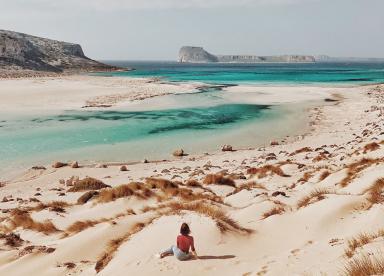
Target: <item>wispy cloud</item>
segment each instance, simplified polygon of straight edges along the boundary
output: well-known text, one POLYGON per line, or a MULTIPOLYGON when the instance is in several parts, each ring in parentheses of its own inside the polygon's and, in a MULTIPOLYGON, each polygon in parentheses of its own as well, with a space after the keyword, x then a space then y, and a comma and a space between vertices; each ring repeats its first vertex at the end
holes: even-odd
MULTIPOLYGON (((83 1, 86 2, 92 2, 92 6, 99 9, 108 7, 111 8, 138 9, 173 9, 196 8, 209 8, 226 7, 237 6, 239 7, 244 6, 271 5, 279 5, 294 4, 300 2, 305 2, 305 0, 111 0, 94 0, 92 1, 83 1)), ((312 0, 306 0, 307 2, 312 0)))
POLYGON ((34 9, 42 10, 71 9, 106 10, 145 10, 168 9, 208 8, 233 7, 251 7, 267 5, 289 5, 317 1, 319 0, 67 0, 63 1, 41 0, 12 0, 1 5, 3 10, 9 8, 15 10, 34 9))

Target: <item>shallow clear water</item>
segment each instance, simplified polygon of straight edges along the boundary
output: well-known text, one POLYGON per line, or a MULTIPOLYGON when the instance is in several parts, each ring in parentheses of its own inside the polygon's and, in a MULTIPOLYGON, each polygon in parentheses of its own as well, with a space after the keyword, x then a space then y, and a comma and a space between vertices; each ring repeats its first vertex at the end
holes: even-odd
POLYGON ((199 153, 216 150, 223 144, 230 142, 237 147, 245 147, 268 139, 273 133, 279 135, 292 131, 291 129, 268 130, 267 122, 283 123, 282 118, 288 113, 277 108, 264 105, 236 104, 221 104, 219 105, 188 108, 129 112, 131 111, 67 111, 62 114, 46 116, 9 118, 1 123, 0 138, 0 154, 2 158, 0 162, 3 168, 11 167, 26 167, 35 164, 43 164, 57 160, 102 161, 128 161, 139 160, 144 158, 157 159, 169 158, 172 151, 181 147, 189 153, 199 153), (249 128, 250 124, 255 127, 249 128))
MULTIPOLYGON (((65 111, 64 113, 41 116, 32 114, 24 118, 17 114, 0 114, 0 172, 19 167, 23 168, 38 164, 46 164, 55 160, 104 161, 131 161, 145 158, 154 159, 169 158, 172 151, 181 147, 189 153, 197 153, 216 150, 223 144, 228 143, 238 147, 258 146, 268 142, 273 138, 282 137, 288 134, 303 132, 302 104, 298 106, 275 106, 247 104, 246 100, 242 102, 232 102, 224 96, 219 88, 209 88, 199 91, 201 93, 173 95, 148 99, 139 103, 140 108, 116 111, 65 111), (148 110, 148 106, 162 106, 157 110, 148 110)), ((137 71, 109 73, 103 75, 134 77, 161 77, 168 81, 195 81, 208 83, 233 85, 248 83, 255 83, 265 85, 293 85, 314 83, 323 85, 336 84, 350 85, 382 82, 384 78, 384 64, 259 64, 255 65, 245 64, 214 64, 196 65, 158 62, 144 63, 118 62, 114 64, 137 68, 137 71)))
POLYGON ((210 107, 205 107, 136 112, 122 111, 68 111, 60 115, 12 120, 3 123, 0 135, 0 155, 5 159, 48 151, 58 151, 66 149, 74 149, 86 146, 120 143, 125 142, 184 132, 188 135, 194 135, 215 130, 230 128, 236 124, 255 119, 262 119, 272 113, 267 106, 236 104, 226 104, 210 107))

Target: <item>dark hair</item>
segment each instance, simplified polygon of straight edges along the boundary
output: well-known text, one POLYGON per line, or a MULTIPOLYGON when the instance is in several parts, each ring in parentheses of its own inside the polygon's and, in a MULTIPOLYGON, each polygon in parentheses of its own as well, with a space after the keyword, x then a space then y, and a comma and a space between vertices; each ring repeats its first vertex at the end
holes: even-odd
POLYGON ((191 232, 189 227, 187 223, 183 223, 181 226, 180 231, 181 234, 186 236, 187 235, 191 234, 189 233, 191 232))

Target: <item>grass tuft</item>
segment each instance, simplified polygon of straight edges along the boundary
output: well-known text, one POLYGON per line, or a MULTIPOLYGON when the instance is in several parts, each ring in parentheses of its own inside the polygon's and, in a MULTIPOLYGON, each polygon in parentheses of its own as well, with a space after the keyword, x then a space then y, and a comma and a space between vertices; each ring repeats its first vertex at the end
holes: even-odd
POLYGON ((178 188, 178 185, 175 183, 169 180, 160 178, 155 178, 151 177, 146 179, 146 186, 151 189, 163 189, 161 190, 172 188, 178 188))
POLYGON ((127 184, 129 188, 133 191, 135 191, 142 190, 146 188, 144 183, 142 182, 131 182, 127 184))
POLYGON ((367 244, 368 244, 377 238, 382 237, 384 237, 384 229, 382 229, 374 233, 361 233, 357 235, 358 236, 352 238, 347 241, 347 247, 345 250, 345 255, 349 258, 353 257, 356 251, 356 249, 360 248, 367 244))
POLYGON ((305 152, 312 152, 313 150, 312 148, 308 147, 305 147, 301 148, 291 153, 289 156, 291 156, 305 152))
POLYGON ((366 153, 372 151, 378 150, 380 147, 380 145, 378 143, 374 142, 367 144, 364 146, 364 153, 366 153))
POLYGON ((113 201, 119 198, 126 197, 134 195, 134 191, 131 189, 129 185, 121 185, 119 186, 100 190, 99 195, 97 199, 100 202, 104 203, 108 202, 113 201))
POLYGON ((350 258, 353 256, 357 248, 363 247, 363 246, 367 244, 373 239, 374 239, 374 235, 365 233, 361 233, 356 237, 348 240, 348 246, 346 250, 345 248, 345 255, 350 258))
POLYGON ((94 197, 98 195, 100 193, 97 191, 90 191, 86 192, 81 196, 78 198, 77 203, 78 204, 82 205, 86 203, 94 197))
POLYGON ((101 181, 97 179, 90 177, 89 177, 84 178, 84 179, 76 181, 73 185, 68 191, 69 192, 75 192, 91 190, 98 190, 109 187, 111 186, 105 184, 101 181))
POLYGON ((23 244, 24 240, 22 240, 18 234, 12 233, 8 233, 10 234, 0 234, 0 239, 4 239, 5 241, 5 245, 12 247, 19 247, 23 244))
POLYGON ((261 184, 254 182, 256 181, 253 181, 246 183, 239 185, 241 186, 236 187, 234 191, 228 194, 227 196, 230 196, 240 192, 240 191, 245 190, 249 191, 255 189, 259 189, 266 190, 265 186, 261 184))
POLYGON ((65 213, 65 208, 71 205, 64 201, 51 201, 53 202, 45 203, 40 203, 35 207, 31 209, 34 211, 39 211, 43 210, 48 209, 51 211, 61 213, 65 213))
POLYGON ((347 168, 347 175, 339 184, 343 187, 349 186, 348 185, 352 180, 356 178, 359 173, 372 165, 380 163, 384 161, 384 158, 374 159, 367 158, 363 158, 363 159, 348 165, 347 168))
POLYGON ((33 220, 28 212, 20 210, 13 210, 11 214, 11 216, 10 221, 13 229, 17 228, 18 227, 22 227, 23 229, 27 229, 39 232, 46 234, 49 234, 54 233, 59 231, 54 225, 51 221, 37 222, 33 220))
POLYGON ((285 174, 281 168, 277 166, 269 165, 265 165, 265 166, 258 168, 250 168, 247 170, 247 174, 256 175, 258 175, 258 178, 263 178, 267 176, 269 173, 269 175, 273 175, 275 174, 282 177, 290 177, 290 175, 285 174))
POLYGON ((203 183, 206 184, 214 184, 231 186, 232 187, 236 187, 235 182, 234 180, 228 177, 226 177, 221 174, 208 174, 204 179, 203 183))
POLYGON ((193 179, 190 179, 186 181, 185 184, 186 186, 193 187, 197 187, 202 188, 202 186, 197 180, 193 179))
POLYGON ((178 197, 183 200, 189 202, 197 200, 201 200, 205 199, 214 202, 219 203, 223 203, 222 199, 221 197, 211 193, 194 193, 193 190, 185 188, 180 188, 176 189, 167 189, 162 191, 164 195, 157 195, 160 202, 161 201, 162 201, 177 197, 178 197))
POLYGON ((309 179, 313 177, 314 172, 312 171, 308 171, 304 173, 302 177, 297 181, 300 183, 305 183, 309 181, 309 179))
POLYGON ((349 276, 358 276, 379 275, 383 275, 384 273, 384 259, 382 255, 378 257, 376 257, 372 254, 368 255, 369 254, 363 254, 349 261, 345 266, 342 275, 349 276))
POLYGON ((235 221, 231 218, 226 215, 224 211, 221 210, 212 204, 208 204, 202 201, 197 201, 193 202, 186 203, 178 202, 172 202, 158 206, 158 208, 163 209, 168 209, 168 212, 165 213, 165 215, 173 214, 177 214, 183 211, 190 211, 198 213, 205 216, 209 217, 215 221, 220 231, 223 233, 230 231, 234 231, 247 234, 253 233, 252 229, 245 228, 241 226, 235 221))
POLYGON ((154 219, 152 219, 144 223, 140 222, 136 223, 127 233, 120 237, 112 240, 108 244, 106 249, 96 263, 95 268, 95 269, 97 273, 104 269, 112 259, 115 253, 122 244, 130 239, 132 235, 133 235, 141 231, 146 225, 150 224, 153 220, 154 219))
POLYGON ((384 201, 383 188, 384 190, 384 178, 379 178, 381 179, 377 179, 373 185, 369 188, 368 193, 369 193, 368 200, 372 205, 374 204, 383 203, 384 201))
POLYGON ((265 219, 271 216, 281 214, 285 211, 283 207, 281 206, 277 206, 275 207, 270 210, 266 212, 262 215, 263 219, 265 219))
POLYGON ((325 195, 330 193, 330 191, 326 189, 316 189, 313 191, 308 195, 299 200, 297 204, 297 208, 300 208, 308 206, 309 204, 317 202, 321 200, 325 199, 325 195))
POLYGON ((327 170, 325 171, 320 175, 319 180, 322 181, 328 177, 331 173, 327 170))
POLYGON ((88 228, 92 227, 101 222, 102 221, 91 220, 87 220, 85 221, 77 221, 70 225, 66 230, 67 233, 69 234, 73 234, 78 233, 88 228))

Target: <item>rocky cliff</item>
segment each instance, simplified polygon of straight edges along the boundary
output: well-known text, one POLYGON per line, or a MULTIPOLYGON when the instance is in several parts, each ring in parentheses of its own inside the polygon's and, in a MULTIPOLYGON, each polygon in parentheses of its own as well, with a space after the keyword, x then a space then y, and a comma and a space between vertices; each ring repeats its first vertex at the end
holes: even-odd
POLYGON ((86 57, 80 45, 48 39, 10 31, 0 30, 0 70, 15 70, 13 71, 27 70, 53 72, 74 71, 86 71, 109 70, 115 70, 117 68, 93 60, 86 57))
POLYGON ((296 55, 267 56, 243 55, 214 55, 206 51, 201 47, 184 46, 180 49, 179 54, 179 62, 198 63, 220 62, 227 63, 249 63, 272 62, 315 62, 316 60, 314 56, 296 55))

